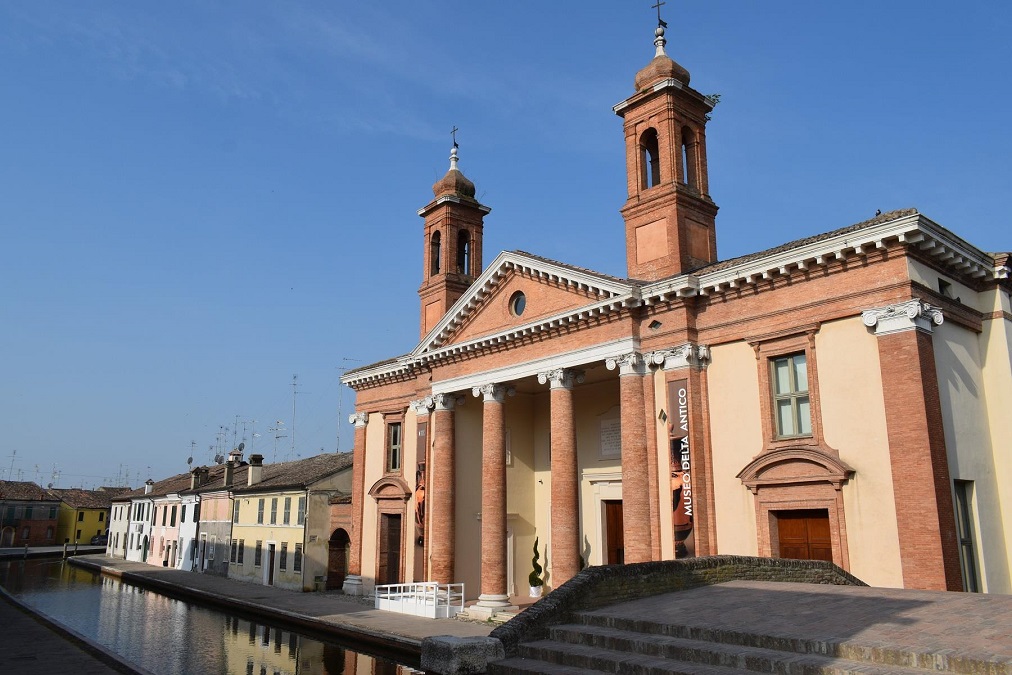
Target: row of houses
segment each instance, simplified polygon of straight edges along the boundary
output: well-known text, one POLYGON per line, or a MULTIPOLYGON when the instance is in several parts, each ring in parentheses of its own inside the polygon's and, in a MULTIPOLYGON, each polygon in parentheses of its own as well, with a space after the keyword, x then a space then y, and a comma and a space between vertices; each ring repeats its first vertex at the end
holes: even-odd
POLYGON ((61 489, 46 489, 32 482, 22 481, 0 481, 0 547, 27 546, 53 546, 65 544, 88 544, 96 537, 103 537, 107 531, 112 497, 129 492, 129 488, 117 487, 101 487, 94 491, 77 488, 61 489))
POLYGON ((350 536, 351 453, 319 455, 295 461, 264 465, 262 456, 254 454, 244 462, 241 447, 233 451, 225 464, 199 468, 158 481, 148 480, 143 487, 112 499, 107 555, 164 567, 218 575, 255 583, 305 591, 341 588, 346 574, 350 536))

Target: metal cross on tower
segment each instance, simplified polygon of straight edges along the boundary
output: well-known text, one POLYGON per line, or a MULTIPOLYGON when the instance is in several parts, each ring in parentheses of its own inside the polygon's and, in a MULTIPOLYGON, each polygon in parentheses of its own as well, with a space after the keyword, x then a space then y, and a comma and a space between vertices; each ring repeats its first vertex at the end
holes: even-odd
POLYGON ((459 146, 455 138, 455 136, 456 132, 460 130, 455 126, 454 125, 451 131, 451 135, 453 140, 453 146, 454 148, 458 148, 459 146))
POLYGON ((661 17, 660 10, 661 7, 667 3, 662 0, 658 0, 656 4, 651 7, 657 9, 658 25, 662 27, 667 27, 667 23, 663 21, 661 17))

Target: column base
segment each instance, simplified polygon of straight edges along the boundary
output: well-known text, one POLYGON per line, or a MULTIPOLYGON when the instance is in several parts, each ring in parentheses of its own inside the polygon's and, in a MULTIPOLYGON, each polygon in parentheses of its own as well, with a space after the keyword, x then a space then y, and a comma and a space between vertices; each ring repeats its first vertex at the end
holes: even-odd
POLYGON ((348 575, 344 581, 342 589, 346 595, 357 596, 361 596, 364 594, 364 590, 361 576, 357 575, 348 575))
POLYGON ((468 617, 480 620, 487 620, 491 618, 495 615, 502 612, 519 612, 519 607, 510 604, 508 595, 501 595, 481 594, 476 604, 466 608, 468 617))

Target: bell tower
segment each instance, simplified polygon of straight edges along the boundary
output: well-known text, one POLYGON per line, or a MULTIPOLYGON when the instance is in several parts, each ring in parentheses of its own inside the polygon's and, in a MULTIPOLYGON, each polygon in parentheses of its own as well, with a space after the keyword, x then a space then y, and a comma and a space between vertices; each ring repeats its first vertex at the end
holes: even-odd
POLYGON ((445 176, 433 185, 434 200, 418 211, 418 215, 424 218, 423 280, 418 292, 421 300, 420 331, 423 338, 440 321, 451 306, 470 286, 483 270, 482 253, 483 218, 491 209, 475 200, 475 186, 458 168, 458 145, 455 141, 450 156, 450 167, 445 176))
POLYGON ((705 125, 716 102, 691 88, 689 72, 665 54, 665 23, 659 19, 654 42, 656 50, 653 60, 635 76, 636 93, 613 108, 616 114, 622 117, 626 148, 628 198, 621 211, 625 222, 628 276, 633 279, 654 280, 684 273, 717 260, 716 251, 715 218, 718 208, 708 194, 705 125))

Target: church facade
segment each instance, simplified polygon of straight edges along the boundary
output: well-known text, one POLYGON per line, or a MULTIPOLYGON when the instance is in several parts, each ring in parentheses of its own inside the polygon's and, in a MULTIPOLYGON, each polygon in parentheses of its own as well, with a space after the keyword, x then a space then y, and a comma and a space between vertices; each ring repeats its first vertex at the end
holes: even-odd
POLYGON ((666 55, 663 28, 657 28, 655 58, 636 75, 634 94, 615 106, 625 136, 628 200, 621 210, 625 225, 628 278, 618 278, 519 251, 506 251, 482 266, 482 221, 490 209, 475 200, 475 186, 459 171, 454 147, 449 173, 433 186, 434 199, 418 213, 425 220, 419 342, 408 354, 348 372, 342 380, 357 392, 348 592, 367 592, 376 584, 418 581, 464 582, 467 596, 490 613, 509 605, 509 595, 526 595, 536 545, 548 590, 559 586, 585 566, 718 554, 828 559, 872 585, 1012 593, 1012 457, 1008 443, 1012 405, 1012 310, 1008 255, 983 252, 915 210, 903 210, 736 259, 717 259, 716 206, 708 194, 706 124, 715 102, 689 87, 689 73, 666 55))

